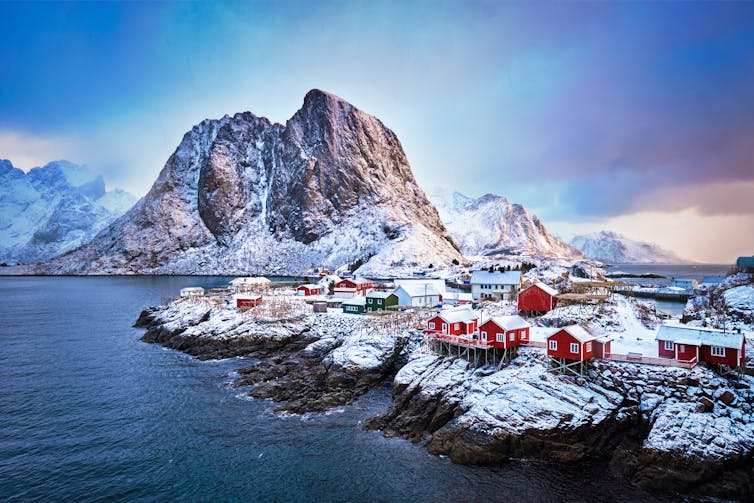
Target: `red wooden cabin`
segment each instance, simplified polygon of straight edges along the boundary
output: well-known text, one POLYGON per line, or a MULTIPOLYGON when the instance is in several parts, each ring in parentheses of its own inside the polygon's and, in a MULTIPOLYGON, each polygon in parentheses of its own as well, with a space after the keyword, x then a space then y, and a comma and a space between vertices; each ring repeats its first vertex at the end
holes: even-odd
POLYGON ((350 297, 356 295, 364 295, 373 289, 373 285, 371 281, 364 278, 356 278, 354 279, 346 278, 334 284, 334 293, 336 297, 350 297))
POLYGON ((708 328, 667 325, 662 325, 658 331, 656 338, 658 345, 658 353, 661 358, 669 358, 685 362, 697 363, 704 362, 721 365, 725 365, 732 368, 742 366, 744 362, 745 352, 745 335, 740 332, 730 332, 708 328))
POLYGON ((322 288, 320 285, 312 284, 307 284, 297 287, 297 295, 302 296, 307 296, 318 295, 322 294, 322 288))
POLYGON ((524 313, 531 315, 540 315, 550 311, 557 305, 557 299, 558 291, 541 282, 537 282, 518 293, 518 311, 524 313))
POLYGON ((248 308, 255 307, 262 303, 262 295, 244 295, 242 294, 234 296, 237 308, 248 308))
POLYGON ((478 317, 469 309, 452 310, 444 311, 429 319, 427 323, 427 333, 436 335, 455 336, 471 337, 477 332, 478 324, 478 317))
POLYGON ((591 334, 582 327, 578 325, 573 325, 562 328, 547 338, 547 355, 550 357, 582 362, 591 359, 595 354, 595 346, 599 337, 591 334))
POLYGON ((504 348, 516 347, 523 343, 528 342, 529 336, 530 324, 525 320, 519 316, 492 317, 479 327, 480 337, 481 342, 491 347, 504 348))

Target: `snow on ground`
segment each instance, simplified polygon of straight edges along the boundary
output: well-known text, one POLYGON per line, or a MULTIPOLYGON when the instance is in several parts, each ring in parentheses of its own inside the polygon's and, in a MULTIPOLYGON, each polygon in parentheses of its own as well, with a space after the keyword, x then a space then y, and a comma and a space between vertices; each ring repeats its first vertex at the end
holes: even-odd
POLYGON ((727 307, 741 310, 754 311, 754 285, 744 285, 732 288, 723 293, 727 307))

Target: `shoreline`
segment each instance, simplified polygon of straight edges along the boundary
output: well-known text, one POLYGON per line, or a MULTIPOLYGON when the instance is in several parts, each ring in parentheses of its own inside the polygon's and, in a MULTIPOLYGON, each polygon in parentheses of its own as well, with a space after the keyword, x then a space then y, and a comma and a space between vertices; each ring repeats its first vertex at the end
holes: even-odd
POLYGON ((315 315, 301 309, 278 319, 238 312, 228 302, 182 301, 144 311, 135 325, 147 329, 142 340, 185 352, 200 359, 244 356, 258 358, 259 362, 239 369, 233 384, 253 398, 269 398, 279 405, 275 411, 294 414, 319 413, 352 403, 381 383, 393 378, 393 399, 386 409, 365 422, 364 427, 422 444, 434 455, 446 455, 456 463, 498 465, 520 457, 565 463, 602 460, 609 462, 611 472, 643 489, 665 489, 704 496, 749 497, 754 493, 754 423, 751 386, 748 376, 739 384, 718 377, 704 369, 669 369, 611 362, 594 364, 587 386, 579 386, 546 371, 540 352, 529 347, 502 369, 473 369, 463 360, 431 354, 421 347, 423 333, 408 330, 402 334, 367 329, 376 318, 336 314, 315 315), (673 422, 675 418, 687 418, 688 422, 673 422))

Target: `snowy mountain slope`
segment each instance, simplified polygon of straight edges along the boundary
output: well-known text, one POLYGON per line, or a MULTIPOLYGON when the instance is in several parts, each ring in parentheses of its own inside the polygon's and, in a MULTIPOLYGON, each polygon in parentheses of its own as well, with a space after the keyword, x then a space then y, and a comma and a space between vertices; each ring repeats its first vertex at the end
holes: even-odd
POLYGON ((567 258, 583 258, 580 252, 561 240, 553 236, 536 216, 531 216, 521 204, 509 204, 506 198, 491 194, 484 195, 476 199, 470 198, 458 192, 451 195, 435 194, 431 196, 446 227, 456 243, 465 255, 471 256, 505 254, 567 258))
POLYGON ((27 173, 15 168, 9 160, 0 160, 0 261, 32 262, 45 260, 81 245, 121 215, 136 202, 136 198, 130 194, 121 190, 106 192, 103 177, 97 177, 86 168, 66 161, 57 161, 32 169, 27 173))
POLYGON ((284 126, 246 112, 213 120, 204 120, 187 133, 168 161, 147 195, 133 208, 91 242, 38 271, 53 273, 183 273, 188 274, 303 273, 319 265, 334 269, 347 264, 363 263, 360 274, 377 274, 403 267, 438 265, 462 258, 436 212, 416 183, 397 136, 374 117, 363 112, 338 97, 318 90, 308 92, 302 107, 284 126))
POLYGON ((653 243, 648 243, 634 240, 610 231, 603 231, 595 233, 574 236, 569 243, 581 251, 589 258, 612 264, 629 263, 650 263, 663 264, 686 263, 691 261, 685 260, 673 252, 664 249, 653 243))

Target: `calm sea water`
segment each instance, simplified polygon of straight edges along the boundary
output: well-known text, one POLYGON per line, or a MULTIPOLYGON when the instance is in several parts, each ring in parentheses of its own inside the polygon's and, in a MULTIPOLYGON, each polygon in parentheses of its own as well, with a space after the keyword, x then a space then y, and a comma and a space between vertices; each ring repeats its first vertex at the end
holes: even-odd
POLYGON ((330 414, 305 417, 281 417, 273 413, 271 402, 243 399, 229 384, 233 373, 244 361, 199 362, 182 354, 138 341, 142 331, 130 327, 142 309, 188 285, 209 287, 226 283, 228 278, 137 277, 132 278, 0 278, 0 501, 56 500, 115 501, 435 501, 648 501, 661 500, 608 477, 601 463, 567 469, 518 461, 498 468, 464 467, 428 454, 422 447, 363 430, 359 424, 389 403, 390 386, 380 387, 358 403, 330 414))

